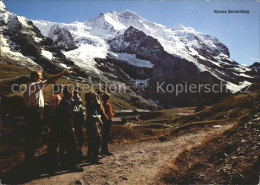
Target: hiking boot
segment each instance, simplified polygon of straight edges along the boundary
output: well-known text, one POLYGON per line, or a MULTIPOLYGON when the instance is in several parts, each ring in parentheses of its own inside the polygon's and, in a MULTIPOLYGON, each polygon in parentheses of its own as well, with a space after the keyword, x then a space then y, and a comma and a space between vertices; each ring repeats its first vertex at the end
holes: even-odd
POLYGON ((108 156, 112 156, 114 154, 108 151, 105 152, 102 152, 103 155, 108 156))
POLYGON ((93 164, 98 164, 96 165, 105 164, 99 160, 94 160, 90 163, 93 164))
POLYGON ((112 152, 108 152, 106 153, 105 154, 105 155, 110 156, 114 155, 113 154, 112 152))
POLYGON ((83 168, 78 165, 74 165, 76 166, 72 166, 69 170, 73 172, 82 172, 85 170, 83 168))
POLYGON ((106 156, 102 153, 99 153, 98 156, 99 159, 102 159, 106 156))

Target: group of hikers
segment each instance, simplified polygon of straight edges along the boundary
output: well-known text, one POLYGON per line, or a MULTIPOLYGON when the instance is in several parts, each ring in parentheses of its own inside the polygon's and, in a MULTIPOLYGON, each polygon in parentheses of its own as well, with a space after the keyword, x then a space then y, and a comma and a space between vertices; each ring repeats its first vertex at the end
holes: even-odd
MULTIPOLYGON (((63 165, 72 171, 84 171, 79 165, 79 162, 84 159, 94 164, 103 164, 99 159, 105 156, 113 155, 108 148, 108 142, 110 135, 113 114, 112 107, 109 103, 110 97, 108 94, 104 94, 98 89, 94 91, 90 91, 85 94, 86 108, 86 120, 84 117, 84 109, 81 97, 81 89, 78 87, 65 86, 65 87, 55 84, 52 89, 52 93, 49 99, 49 122, 50 134, 47 147, 47 155, 51 170, 55 170, 56 166, 63 165), (83 147, 84 143, 82 126, 85 122, 88 139, 88 149, 86 157, 83 153, 83 147), (100 103, 102 98, 103 104, 100 103), (63 94, 63 98, 61 98, 61 94, 63 94)), ((43 80, 42 72, 37 70, 31 72, 30 76, 31 80, 24 93, 24 99, 26 107, 25 120, 25 163, 32 163, 40 139, 42 127, 42 121, 44 117, 44 101, 43 90, 46 85, 53 83, 61 77, 71 73, 71 72, 67 70, 53 76, 47 80, 43 80)))

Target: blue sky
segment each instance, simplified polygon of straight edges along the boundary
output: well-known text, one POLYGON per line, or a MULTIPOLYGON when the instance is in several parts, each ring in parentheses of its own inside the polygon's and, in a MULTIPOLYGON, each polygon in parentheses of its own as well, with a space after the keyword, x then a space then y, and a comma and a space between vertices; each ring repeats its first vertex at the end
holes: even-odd
POLYGON ((135 12, 147 20, 158 23, 170 28, 176 24, 180 24, 194 28, 197 31, 217 37, 220 41, 228 47, 230 52, 231 58, 239 63, 249 65, 255 62, 260 62, 260 50, 259 46, 260 40, 260 1, 254 0, 214 1, 201 1, 190 0, 180 1, 176 0, 152 1, 143 1, 139 0, 129 1, 118 0, 108 1, 102 1, 94 0, 90 1, 78 0, 56 0, 52 1, 48 0, 3 0, 8 10, 17 14, 17 15, 24 16, 30 19, 39 19, 57 22, 62 22, 69 23, 75 21, 85 21, 92 18, 97 17, 100 13, 104 13, 112 11, 122 11, 127 9, 135 12), (214 10, 249 10, 249 14, 236 13, 232 14, 218 14, 214 13, 214 10))

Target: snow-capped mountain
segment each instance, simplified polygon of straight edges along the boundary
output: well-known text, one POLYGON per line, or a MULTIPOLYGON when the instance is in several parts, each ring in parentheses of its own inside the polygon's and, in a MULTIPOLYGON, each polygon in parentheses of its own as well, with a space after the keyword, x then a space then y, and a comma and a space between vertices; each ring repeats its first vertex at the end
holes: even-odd
MULTIPOLYGON (((106 58, 109 54, 120 60, 125 61, 133 65, 145 64, 149 67, 153 66, 147 61, 144 62, 139 59, 133 51, 129 53, 127 51, 123 53, 114 51, 115 47, 116 41, 120 42, 119 38, 124 36, 125 31, 131 26, 141 31, 146 35, 153 37, 159 42, 164 51, 178 58, 194 63, 200 72, 204 72, 207 71, 220 80, 224 80, 227 84, 228 89, 235 92, 250 84, 250 80, 251 76, 244 74, 251 69, 240 65, 231 59, 230 58, 228 47, 219 42, 217 38, 198 32, 191 28, 179 24, 174 26, 173 28, 167 28, 162 25, 150 22, 144 19, 135 13, 128 10, 121 12, 102 13, 97 17, 84 22, 74 22, 70 24, 54 23, 38 20, 33 22, 41 31, 44 36, 52 38, 57 45, 60 46, 64 45, 64 50, 72 49, 72 51, 64 51, 64 54, 78 65, 84 68, 92 69, 99 73, 95 66, 95 58, 106 58), (58 27, 63 30, 67 30, 67 33, 62 40, 55 32, 58 27), (72 45, 72 39, 65 36, 70 32, 74 43, 72 45), (65 42, 69 40, 72 46, 72 48, 65 42), (73 49, 76 45, 78 49, 73 49), (110 42, 112 39, 114 42, 110 42)), ((119 47, 123 47, 130 43, 126 42, 120 43, 119 47)))
POLYGON ((26 18, 9 12, 2 1, 0 1, 0 27, 1 57, 1 62, 10 63, 30 69, 43 69, 51 73, 56 72, 64 68, 65 64, 69 65, 73 65, 74 63, 66 58, 62 53, 55 45, 51 39, 44 37, 38 29, 38 28, 34 26, 32 22, 26 18))
MULTIPOLYGON (((78 58, 82 57, 84 51, 83 49, 81 54, 77 49, 78 47, 74 42, 78 41, 74 36, 73 38, 70 29, 70 32, 57 26, 53 25, 51 34, 55 37, 45 37, 43 33, 28 19, 17 15, 8 11, 2 1, 0 1, 0 40, 1 44, 0 53, 0 62, 20 66, 32 70, 37 69, 46 71, 49 73, 56 73, 61 70, 71 67, 73 67, 73 74, 68 77, 72 79, 83 80, 90 85, 95 84, 100 81, 106 81, 118 85, 123 84, 123 82, 110 80, 104 76, 100 75, 99 71, 95 66, 95 61, 92 61, 92 68, 81 68, 76 65, 63 54, 64 51, 72 51, 71 57, 74 53, 78 58)), ((128 93, 128 97, 123 97, 126 101, 130 102, 134 105, 141 108, 154 108, 158 106, 152 103, 151 103, 135 93, 135 92, 128 87, 125 87, 128 93)), ((95 57, 97 54, 95 51, 95 42, 93 42, 94 46, 92 47, 95 57)), ((79 34, 78 40, 82 41, 79 34)), ((46 24, 47 27, 51 24, 46 24)), ((86 40, 86 42, 92 42, 86 40)), ((115 96, 120 96, 120 94, 115 96)))
MULTIPOLYGON (((230 56, 228 48, 216 38, 196 31, 192 28, 177 24, 172 28, 168 28, 160 24, 151 22, 141 17, 134 12, 127 10, 119 12, 102 13, 97 17, 84 22, 62 23, 58 23, 40 20, 29 20, 11 13, 6 10, 3 3, 0 1, 0 8, 1 14, 0 18, 1 30, 1 45, 3 42, 4 49, 3 56, 12 58, 13 63, 22 64, 17 60, 13 59, 15 54, 23 58, 23 64, 28 64, 50 70, 52 65, 46 65, 46 59, 48 64, 53 64, 66 68, 75 64, 78 74, 84 77, 97 79, 100 81, 123 83, 127 85, 131 90, 150 101, 165 105, 194 105, 198 104, 198 94, 183 93, 176 98, 171 94, 156 93, 156 83, 160 83, 164 82, 174 84, 182 83, 209 84, 219 84, 222 80, 231 92, 236 92, 251 84, 260 75, 251 68, 243 66, 232 60, 230 56), (20 37, 25 35, 30 39, 22 42, 31 43, 23 47, 20 37), (133 89, 133 83, 145 84, 149 82, 149 86, 142 86, 137 89, 133 89), (32 46, 38 49, 27 49, 32 46), (57 62, 57 54, 60 58, 57 62), (17 37, 13 36, 18 33, 17 37), (44 62, 41 61, 42 57, 44 62)), ((216 95, 209 94, 204 97, 206 99, 217 99, 216 95)))

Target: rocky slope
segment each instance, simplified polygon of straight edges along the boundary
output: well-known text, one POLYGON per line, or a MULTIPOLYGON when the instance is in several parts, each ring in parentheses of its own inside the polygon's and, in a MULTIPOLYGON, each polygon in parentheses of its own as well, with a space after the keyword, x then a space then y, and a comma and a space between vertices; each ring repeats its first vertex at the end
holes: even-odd
POLYGON ((0 3, 0 12, 1 14, 0 19, 1 31, 0 35, 1 41, 1 60, 7 63, 11 63, 15 65, 20 66, 31 69, 43 69, 50 73, 56 72, 64 68, 64 65, 72 66, 74 63, 66 58, 63 53, 59 50, 57 48, 51 39, 44 37, 38 29, 32 22, 24 17, 18 16, 15 14, 8 11, 2 1, 0 3))

